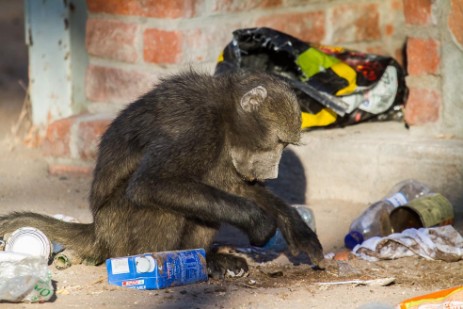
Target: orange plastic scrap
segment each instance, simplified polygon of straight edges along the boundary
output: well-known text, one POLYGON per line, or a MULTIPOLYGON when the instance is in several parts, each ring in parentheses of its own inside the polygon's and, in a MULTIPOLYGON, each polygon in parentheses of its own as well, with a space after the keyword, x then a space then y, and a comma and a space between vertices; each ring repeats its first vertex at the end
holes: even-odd
POLYGON ((438 308, 449 309, 463 309, 463 286, 457 286, 459 287, 450 288, 445 290, 441 290, 430 294, 423 295, 405 300, 396 306, 396 309, 434 309, 438 308))

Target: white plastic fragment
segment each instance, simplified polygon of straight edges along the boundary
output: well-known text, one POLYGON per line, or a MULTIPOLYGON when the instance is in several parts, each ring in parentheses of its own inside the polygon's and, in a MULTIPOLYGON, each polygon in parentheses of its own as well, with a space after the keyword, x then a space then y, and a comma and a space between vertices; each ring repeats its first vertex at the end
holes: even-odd
POLYGON ((386 286, 394 282, 395 282, 396 279, 392 277, 388 278, 380 278, 376 279, 364 280, 359 279, 343 281, 326 282, 322 282, 316 283, 319 285, 325 286, 338 285, 357 285, 378 286, 386 286))

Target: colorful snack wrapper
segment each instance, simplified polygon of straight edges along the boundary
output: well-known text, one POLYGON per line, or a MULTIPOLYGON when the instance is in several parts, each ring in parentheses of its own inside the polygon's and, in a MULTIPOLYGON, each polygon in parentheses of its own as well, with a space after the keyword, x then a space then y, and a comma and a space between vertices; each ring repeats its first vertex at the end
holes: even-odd
POLYGON ((215 74, 222 74, 232 70, 242 69, 261 70, 274 74, 289 82, 298 96, 302 112, 302 128, 307 130, 319 127, 339 127, 372 120, 403 120, 403 109, 408 93, 405 83, 405 71, 393 58, 350 50, 340 47, 331 47, 302 41, 287 34, 268 28, 250 28, 234 30, 232 41, 227 45, 219 57, 215 74))

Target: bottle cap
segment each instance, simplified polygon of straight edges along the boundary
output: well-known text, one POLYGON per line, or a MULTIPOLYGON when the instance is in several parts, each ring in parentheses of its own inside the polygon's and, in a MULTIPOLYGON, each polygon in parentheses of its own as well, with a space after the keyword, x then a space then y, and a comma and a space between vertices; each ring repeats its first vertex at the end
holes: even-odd
POLYGON ((20 253, 36 256, 42 256, 48 259, 50 257, 51 249, 51 244, 47 237, 46 237, 44 233, 37 229, 32 227, 24 227, 14 231, 8 238, 6 241, 5 251, 20 253))
POLYGON ((356 231, 351 231, 345 236, 344 241, 346 247, 352 250, 356 245, 363 243, 364 239, 363 235, 360 232, 356 231))
POLYGON ((137 257, 135 258, 136 272, 139 273, 153 272, 156 264, 153 257, 151 256, 145 255, 147 256, 143 256, 137 257))

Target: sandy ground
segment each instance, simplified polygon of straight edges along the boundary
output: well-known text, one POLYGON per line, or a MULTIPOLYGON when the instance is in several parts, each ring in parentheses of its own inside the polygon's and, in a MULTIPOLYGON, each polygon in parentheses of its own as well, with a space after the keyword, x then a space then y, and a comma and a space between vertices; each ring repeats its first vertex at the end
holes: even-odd
MULTIPOLYGON (((347 261, 329 261, 329 267, 324 271, 315 271, 305 264, 294 265, 285 255, 271 257, 268 253, 260 253, 259 259, 267 258, 268 262, 258 262, 248 257, 252 265, 249 277, 237 279, 211 280, 204 283, 154 291, 137 291, 108 285, 105 266, 76 265, 64 270, 57 270, 53 265, 49 265, 56 288, 52 301, 42 304, 40 308, 70 308, 74 307, 99 308, 314 308, 357 308, 370 304, 370 308, 381 308, 380 304, 392 306, 407 298, 463 284, 463 262, 448 263, 426 260, 415 257, 373 263, 355 259, 347 261), (395 282, 387 286, 369 286, 355 284, 335 285, 325 285, 319 284, 357 279, 374 279, 395 277, 395 282)), ((75 218, 82 222, 90 222, 91 218, 87 202, 91 178, 84 176, 50 176, 47 171, 47 162, 39 150, 27 148, 18 143, 12 150, 14 137, 10 133, 10 129, 17 121, 25 93, 18 84, 21 79, 26 85, 27 55, 23 40, 21 1, 9 1, 3 3, 0 15, 1 40, 6 43, 0 49, 0 90, 0 215, 13 211, 29 210, 47 214, 64 214, 75 218)), ((309 205, 315 213, 318 234, 326 252, 336 252, 342 249, 342 240, 350 222, 364 206, 345 201, 321 200, 309 205)), ((291 196, 291 181, 284 179, 271 184, 273 188, 289 200, 301 202, 291 196)), ((231 240, 243 244, 247 242, 237 231, 228 229, 221 234, 219 241, 231 240)), ((21 304, 0 303, 0 308, 36 308, 37 304, 21 304)), ((283 170, 282 175, 290 174, 283 170)))
MULTIPOLYGON (((57 270, 52 263, 49 267, 56 286, 55 296, 52 301, 42 304, 41 308, 57 307, 120 308, 304 308, 357 308, 368 303, 394 305, 407 298, 463 284, 463 262, 447 263, 413 257, 372 263, 357 259, 346 261, 329 261, 329 267, 324 271, 316 271, 305 264, 293 265, 285 255, 275 256, 260 251, 260 255, 246 255, 253 265, 248 277, 239 279, 211 280, 205 283, 154 291, 137 291, 108 285, 105 266, 76 265, 64 270, 57 270), (387 286, 366 286, 353 284, 326 286, 319 283, 346 281, 357 279, 374 279, 395 277, 394 283, 387 286), (258 262, 265 258, 268 262, 258 262)), ((50 176, 47 171, 47 162, 38 150, 29 149, 19 146, 10 152, 4 140, 0 149, 0 214, 21 210, 30 210, 47 214, 63 214, 72 216, 82 222, 89 222, 92 218, 86 206, 91 177, 50 176)), ((326 252, 336 252, 342 249, 342 238, 351 220, 362 206, 343 201, 316 201, 310 207, 314 210, 318 233, 326 252)), ((221 239, 236 240, 236 244, 245 242, 236 230, 229 229, 222 234, 221 239)), ((17 304, 25 308, 37 306, 33 304, 17 304)), ((13 304, 0 304, 0 307, 11 307, 13 304)))

